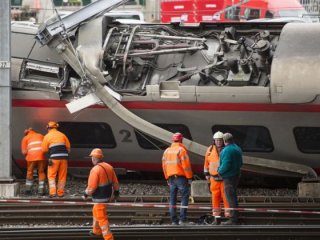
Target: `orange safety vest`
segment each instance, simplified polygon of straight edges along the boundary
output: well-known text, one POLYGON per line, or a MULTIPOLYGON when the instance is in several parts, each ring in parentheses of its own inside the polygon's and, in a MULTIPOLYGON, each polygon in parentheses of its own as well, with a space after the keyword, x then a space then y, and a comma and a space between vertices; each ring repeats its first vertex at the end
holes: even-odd
POLYGON ((211 175, 211 176, 219 174, 218 173, 218 168, 220 164, 220 161, 219 154, 215 145, 211 145, 207 150, 205 155, 204 170, 204 174, 207 175, 211 175))
POLYGON ((70 151, 71 146, 68 138, 61 132, 56 129, 51 129, 45 136, 43 140, 42 146, 42 150, 45 152, 49 151, 49 158, 52 159, 67 159, 70 151))
POLYGON ((190 180, 193 176, 190 160, 188 156, 187 151, 185 147, 182 143, 180 143, 174 142, 176 143, 172 143, 170 147, 166 149, 163 155, 162 162, 163 171, 165 176, 165 179, 167 179, 171 176, 184 176, 190 180))
MULTIPOLYGON (((224 204, 224 208, 228 208, 229 206, 227 201, 226 198, 224 190, 224 185, 223 181, 216 181, 215 179, 211 178, 210 179, 210 189, 212 196, 212 212, 213 216, 219 216, 221 215, 221 211, 220 204, 222 198, 224 204)), ((211 145, 207 150, 205 155, 204 170, 204 175, 206 176, 210 175, 213 176, 218 174, 218 170, 220 163, 220 159, 218 151, 216 146, 215 145, 211 145)), ((225 210, 225 217, 230 216, 230 212, 227 210, 225 210)))
POLYGON ((43 139, 43 135, 35 132, 36 131, 30 130, 28 134, 25 136, 23 138, 21 142, 21 147, 22 155, 23 153, 26 157, 26 160, 29 161, 36 161, 45 160, 44 152, 42 150, 41 146, 43 139))
POLYGON ((108 202, 109 199, 114 191, 118 191, 119 189, 119 183, 117 177, 113 168, 110 164, 103 162, 96 164, 91 170, 90 173, 88 180, 88 185, 85 191, 87 195, 91 195, 92 197, 92 201, 95 202, 108 202))

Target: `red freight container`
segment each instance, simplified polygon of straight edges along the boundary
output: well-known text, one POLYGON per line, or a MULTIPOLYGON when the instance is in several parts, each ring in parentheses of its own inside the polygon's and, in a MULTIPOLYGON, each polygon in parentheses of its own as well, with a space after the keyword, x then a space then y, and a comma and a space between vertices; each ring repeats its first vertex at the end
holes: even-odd
POLYGON ((224 5, 224 0, 196 0, 195 3, 195 7, 196 21, 199 22, 208 22, 216 20, 213 17, 215 13, 223 9, 224 5))
POLYGON ((194 14, 161 14, 161 22, 163 23, 180 22, 189 23, 193 23, 197 22, 197 20, 194 14))
POLYGON ((176 22, 183 22, 192 23, 196 21, 195 14, 195 1, 197 0, 162 0, 161 3, 161 22, 165 23, 176 22))
POLYGON ((161 3, 161 9, 162 13, 165 12, 172 12, 170 13, 179 12, 186 12, 186 13, 195 11, 194 10, 195 5, 194 7, 195 0, 163 0, 161 3))
POLYGON ((293 17, 297 17, 304 9, 297 0, 224 0, 162 0, 161 5, 161 13, 163 21, 164 22, 178 21, 180 16, 180 21, 189 22, 217 21, 221 22, 228 21, 241 21, 259 18, 272 18, 281 16, 281 12, 290 12, 293 17))
POLYGON ((161 22, 166 23, 184 21, 182 22, 190 23, 206 21, 213 21, 213 16, 216 12, 221 10, 224 6, 224 0, 161 0, 161 22))

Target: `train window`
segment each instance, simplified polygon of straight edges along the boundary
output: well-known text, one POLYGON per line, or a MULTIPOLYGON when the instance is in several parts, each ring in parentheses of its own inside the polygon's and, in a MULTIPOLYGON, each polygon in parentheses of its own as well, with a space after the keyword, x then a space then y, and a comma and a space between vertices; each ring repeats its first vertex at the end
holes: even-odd
POLYGON ((115 148, 116 144, 114 136, 111 127, 107 124, 103 122, 59 122, 59 130, 64 133, 69 139, 71 143, 71 148, 115 148))
MULTIPOLYGON (((157 150, 162 149, 160 150, 165 150, 169 145, 153 138, 144 134, 139 131, 135 130, 135 133, 139 146, 144 149, 153 150, 157 150)), ((156 123, 154 124, 173 133, 178 132, 182 133, 185 138, 192 140, 191 135, 189 129, 185 125, 179 124, 158 124, 156 123)))
POLYGON ((212 128, 212 132, 213 134, 218 131, 231 133, 234 137, 235 142, 239 145, 244 152, 272 152, 274 149, 273 143, 268 129, 262 126, 256 126, 224 125, 214 125, 212 128))
POLYGON ((260 18, 260 9, 254 9, 246 8, 244 12, 244 16, 246 20, 249 20, 256 19, 260 18))
POLYGON ((296 143, 297 145, 299 150, 304 153, 309 153, 311 154, 316 153, 320 153, 320 128, 318 127, 297 127, 293 130, 296 143))
POLYGON ((273 18, 274 16, 273 12, 269 10, 267 10, 265 16, 265 18, 273 18))
POLYGON ((240 20, 240 7, 230 7, 226 10, 225 15, 225 19, 230 20, 240 20))

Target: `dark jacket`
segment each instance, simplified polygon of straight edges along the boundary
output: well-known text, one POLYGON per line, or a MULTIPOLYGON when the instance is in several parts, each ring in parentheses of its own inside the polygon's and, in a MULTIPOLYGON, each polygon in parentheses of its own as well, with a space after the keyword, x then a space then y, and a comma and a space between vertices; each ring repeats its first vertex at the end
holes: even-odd
POLYGON ((220 155, 220 166, 218 170, 219 175, 223 178, 227 178, 235 176, 240 174, 240 169, 243 163, 242 155, 242 151, 239 146, 233 143, 234 144, 228 144, 222 151, 220 155))

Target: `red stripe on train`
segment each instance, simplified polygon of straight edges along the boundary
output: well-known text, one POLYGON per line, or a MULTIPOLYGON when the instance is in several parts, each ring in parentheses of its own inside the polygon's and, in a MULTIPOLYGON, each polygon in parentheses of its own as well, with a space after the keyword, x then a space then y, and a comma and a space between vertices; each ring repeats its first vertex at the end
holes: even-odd
MULTIPOLYGON (((115 168, 122 168, 130 170, 143 171, 153 171, 157 172, 162 171, 162 167, 161 162, 159 163, 151 163, 131 162, 107 162, 109 163, 115 168)), ((68 163, 68 167, 79 168, 92 168, 93 166, 91 160, 83 160, 85 161, 77 160, 69 160, 68 163)), ((199 164, 193 164, 192 167, 194 171, 199 173, 203 171, 203 165, 199 164)), ((26 161, 21 159, 14 160, 18 166, 18 167, 22 168, 26 168, 26 161)))
MULTIPOLYGON (((149 102, 133 101, 131 102, 124 102, 122 103, 126 108, 131 109, 141 109, 164 110, 191 110, 214 111, 246 111, 269 112, 320 112, 320 105, 304 104, 266 104, 244 103, 188 103, 166 102, 149 102)), ((65 108, 65 104, 69 102, 61 100, 20 100, 16 99, 12 101, 12 107, 47 108, 65 108)), ((94 105, 89 108, 105 108, 104 106, 98 105, 94 105)))
MULTIPOLYGON (((128 170, 143 171, 149 171, 160 172, 162 171, 162 167, 161 163, 151 163, 131 162, 107 162, 109 163, 115 168, 123 168, 128 170)), ((77 168, 92 168, 93 166, 91 160, 69 160, 68 162, 68 166, 70 167, 77 168)), ((202 173, 203 171, 203 165, 201 164, 192 164, 192 168, 195 173, 202 173)), ((26 168, 26 161, 24 160, 18 159, 20 160, 15 160, 16 164, 21 168, 26 168)), ((320 173, 320 169, 319 167, 317 168, 313 168, 318 174, 320 173)))

